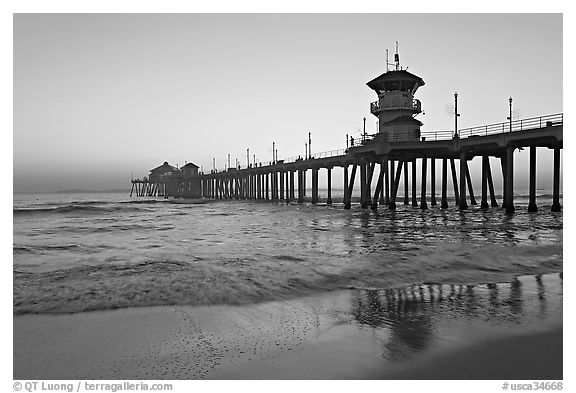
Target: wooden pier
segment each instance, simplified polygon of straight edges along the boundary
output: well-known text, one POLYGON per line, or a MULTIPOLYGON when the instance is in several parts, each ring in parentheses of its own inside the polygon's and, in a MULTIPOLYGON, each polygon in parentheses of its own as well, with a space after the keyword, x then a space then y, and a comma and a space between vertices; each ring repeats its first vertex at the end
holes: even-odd
POLYGON ((440 208, 448 208, 448 164, 456 203, 461 211, 477 204, 472 178, 468 163, 477 157, 481 159, 481 189, 480 208, 499 207, 495 192, 490 158, 496 158, 500 163, 503 185, 501 206, 509 213, 514 212, 514 150, 526 148, 530 149, 529 212, 537 211, 536 198, 536 149, 541 148, 552 149, 554 153, 553 171, 553 198, 552 211, 560 211, 560 151, 563 147, 563 113, 518 120, 512 119, 512 98, 509 99, 510 115, 507 122, 464 129, 458 129, 457 93, 455 95, 455 123, 453 131, 420 131, 422 123, 415 117, 422 112, 420 100, 413 98, 418 89, 425 84, 422 78, 401 68, 397 52, 395 58, 395 70, 389 70, 366 84, 377 94, 378 100, 370 104, 370 112, 380 120, 377 134, 367 136, 365 132, 359 143, 350 138, 350 146, 345 149, 311 155, 309 148, 305 157, 277 161, 277 157, 268 165, 251 165, 198 175, 197 168, 193 163, 194 176, 184 176, 166 163, 150 172, 152 176, 161 172, 162 183, 147 182, 142 180, 132 181, 138 195, 160 195, 190 198, 241 199, 281 201, 303 203, 306 199, 306 174, 311 170, 311 203, 319 203, 318 183, 321 170, 325 170, 328 187, 327 204, 332 204, 332 176, 334 168, 343 168, 344 194, 342 202, 347 210, 351 207, 356 175, 360 180, 360 203, 363 208, 377 209, 380 204, 392 209, 396 208, 400 181, 404 172, 404 204, 423 209, 437 205, 436 163, 441 161, 440 208), (409 170, 411 174, 411 201, 409 197, 409 170), (420 161, 421 173, 416 173, 417 161, 420 161), (418 180, 421 186, 419 198, 416 191, 418 180), (428 175, 431 187, 427 189, 428 175))
POLYGON ((358 146, 339 151, 324 153, 305 159, 200 175, 202 197, 221 199, 249 199, 294 202, 303 203, 306 191, 305 180, 307 171, 312 171, 311 203, 318 203, 318 179, 321 168, 326 171, 328 189, 327 204, 332 204, 332 174, 334 168, 342 168, 344 177, 344 196, 342 201, 345 208, 350 209, 356 174, 360 175, 360 203, 363 208, 377 209, 380 204, 395 210, 401 177, 404 170, 404 204, 409 204, 409 169, 411 173, 411 204, 422 209, 437 205, 435 161, 441 161, 440 198, 440 208, 448 208, 447 191, 451 180, 456 203, 461 210, 477 204, 468 163, 476 157, 481 159, 481 191, 480 208, 498 207, 489 157, 497 158, 500 162, 504 187, 502 205, 509 213, 514 212, 514 149, 529 148, 530 155, 529 211, 537 211, 536 198, 536 148, 545 148, 554 150, 553 175, 553 198, 552 211, 560 211, 560 150, 563 146, 563 113, 514 121, 510 130, 507 123, 497 124, 460 130, 458 138, 453 138, 452 132, 422 132, 422 140, 391 143, 380 141, 380 134, 358 146), (421 174, 416 171, 416 160, 420 160, 421 174), (419 174, 421 187, 419 196, 416 187, 419 174), (426 186, 428 174, 432 183, 429 191, 426 186), (378 178, 374 176, 377 164, 380 170, 378 178), (460 170, 456 172, 456 161, 460 170), (450 169, 451 179, 447 177, 450 169))

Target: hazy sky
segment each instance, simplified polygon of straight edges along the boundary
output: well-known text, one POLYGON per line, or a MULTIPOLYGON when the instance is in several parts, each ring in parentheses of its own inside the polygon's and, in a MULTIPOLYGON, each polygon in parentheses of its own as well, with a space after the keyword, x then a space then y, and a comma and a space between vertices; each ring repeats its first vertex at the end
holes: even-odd
MULTIPOLYGON (((417 93, 426 114, 418 117, 424 124, 422 130, 447 130, 453 128, 453 118, 445 112, 456 90, 459 94, 460 126, 467 127, 506 121, 510 95, 522 118, 562 112, 562 14, 63 14, 15 14, 14 19, 14 192, 34 192, 73 188, 102 189, 128 187, 131 173, 140 178, 165 160, 176 166, 191 161, 210 170, 214 156, 218 168, 223 168, 228 154, 246 164, 246 148, 260 161, 271 161, 273 140, 281 157, 303 155, 308 132, 312 132, 313 152, 344 148, 346 134, 359 134, 365 116, 369 133, 376 129, 376 119, 369 111, 369 105, 377 96, 365 84, 385 71, 386 49, 393 55, 395 42, 399 41, 401 65, 427 82, 417 93)), ((551 154, 543 150, 538 156, 546 163, 551 154)), ((519 162, 527 161, 527 151, 519 154, 519 162)))

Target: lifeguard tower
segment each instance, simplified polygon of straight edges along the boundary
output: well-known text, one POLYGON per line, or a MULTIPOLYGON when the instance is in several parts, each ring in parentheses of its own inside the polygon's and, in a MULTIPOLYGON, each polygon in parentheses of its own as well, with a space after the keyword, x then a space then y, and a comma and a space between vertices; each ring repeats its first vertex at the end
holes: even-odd
POLYGON ((379 137, 388 142, 398 142, 419 140, 421 122, 414 117, 422 112, 420 100, 414 98, 417 89, 426 83, 421 78, 401 68, 398 51, 398 45, 396 42, 396 52, 394 58, 395 70, 388 70, 388 57, 386 61, 387 72, 370 81, 366 84, 378 94, 378 101, 371 103, 370 110, 379 120, 379 137))

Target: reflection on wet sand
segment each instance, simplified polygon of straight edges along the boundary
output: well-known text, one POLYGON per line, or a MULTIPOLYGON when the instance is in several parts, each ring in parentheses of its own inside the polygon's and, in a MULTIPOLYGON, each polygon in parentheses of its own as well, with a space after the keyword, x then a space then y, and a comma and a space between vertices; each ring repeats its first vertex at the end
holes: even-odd
POLYGON ((562 314, 562 274, 555 274, 518 277, 509 283, 491 283, 479 285, 449 285, 427 284, 384 290, 357 291, 352 301, 352 314, 357 324, 377 329, 386 329, 390 333, 387 339, 382 342, 383 358, 391 360, 401 360, 427 350, 435 339, 444 337, 450 330, 450 325, 458 323, 486 323, 490 326, 517 326, 526 322, 555 318, 561 322, 562 314))

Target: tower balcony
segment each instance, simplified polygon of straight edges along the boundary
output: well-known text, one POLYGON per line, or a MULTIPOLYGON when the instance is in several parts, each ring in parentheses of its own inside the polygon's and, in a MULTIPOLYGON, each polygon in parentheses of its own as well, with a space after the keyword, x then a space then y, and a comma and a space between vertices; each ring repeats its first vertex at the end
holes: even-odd
POLYGON ((399 110, 406 109, 412 111, 416 113, 421 113, 421 103, 418 99, 414 99, 411 101, 395 102, 385 103, 381 104, 380 101, 375 101, 370 104, 370 110, 372 114, 376 115, 380 112, 386 110, 399 110))

